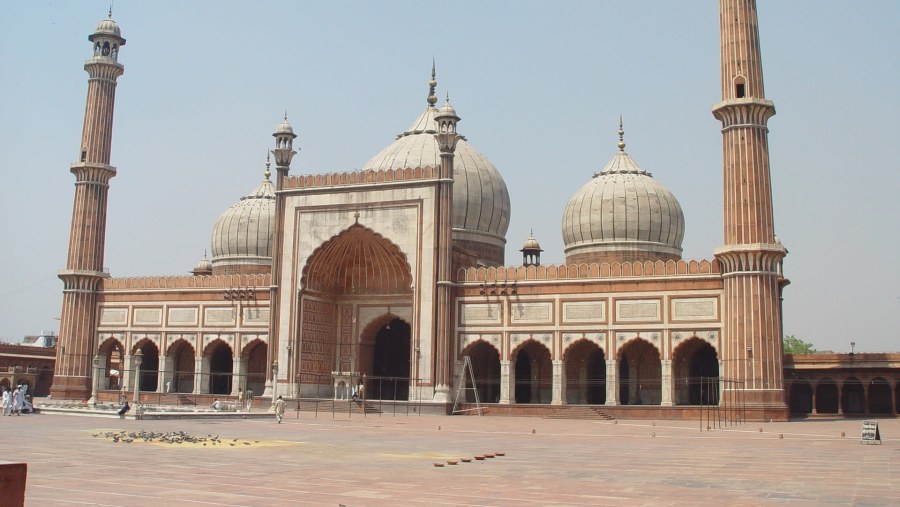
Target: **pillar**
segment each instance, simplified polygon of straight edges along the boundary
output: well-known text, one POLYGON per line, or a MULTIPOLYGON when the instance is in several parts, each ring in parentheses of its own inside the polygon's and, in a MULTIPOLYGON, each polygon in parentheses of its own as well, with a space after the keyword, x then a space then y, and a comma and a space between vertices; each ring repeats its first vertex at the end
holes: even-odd
POLYGON ((616 359, 606 360, 606 405, 611 406, 617 406, 619 403, 619 393, 618 378, 617 363, 616 359))
POLYGON ((551 405, 562 405, 564 402, 565 389, 564 387, 565 379, 564 364, 562 360, 552 360, 552 394, 551 405))
POLYGON ((661 406, 673 406, 673 389, 672 360, 661 360, 661 406))
POLYGON ((510 361, 506 360, 500 360, 500 397, 499 404, 511 404, 511 391, 514 393, 511 389, 510 366, 510 361))

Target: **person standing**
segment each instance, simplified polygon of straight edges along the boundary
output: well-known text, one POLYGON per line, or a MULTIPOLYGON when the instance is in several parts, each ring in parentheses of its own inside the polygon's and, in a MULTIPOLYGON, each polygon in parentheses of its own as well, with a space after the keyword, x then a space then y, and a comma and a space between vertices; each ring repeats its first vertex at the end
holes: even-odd
POLYGON ((2 400, 0 400, 0 416, 11 415, 12 403, 12 399, 11 392, 8 388, 4 387, 2 389, 2 400))
POLYGON ((22 394, 20 387, 21 386, 17 386, 12 395, 12 410, 17 416, 20 415, 23 403, 22 394))
POLYGON ((239 412, 243 410, 244 400, 244 393, 241 387, 238 390, 236 408, 239 412))
POLYGON ((285 410, 286 403, 280 394, 275 403, 275 413, 278 424, 282 423, 283 418, 285 410))
POLYGON ((253 397, 253 393, 252 389, 248 388, 246 392, 246 400, 247 406, 246 408, 248 412, 250 411, 252 407, 253 397))

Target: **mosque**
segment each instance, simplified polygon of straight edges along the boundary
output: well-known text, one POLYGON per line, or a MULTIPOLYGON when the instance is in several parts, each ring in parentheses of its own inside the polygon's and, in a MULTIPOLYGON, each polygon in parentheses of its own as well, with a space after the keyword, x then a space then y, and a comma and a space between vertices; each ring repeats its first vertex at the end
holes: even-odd
POLYGON ((272 150, 261 183, 221 214, 211 231, 211 260, 204 256, 190 275, 113 278, 103 270, 107 195, 117 170, 110 161, 116 79, 125 71, 119 60, 126 41, 113 19, 103 19, 90 36, 92 54, 84 66, 90 77, 79 161, 70 166, 76 182, 68 259, 59 275, 65 286, 52 396, 62 398, 114 397, 121 390, 148 392, 167 397, 235 396, 240 388, 268 397, 345 398, 353 386, 362 385, 366 398, 416 404, 449 413, 457 401, 487 405, 496 413, 530 413, 542 407, 594 406, 620 417, 688 417, 700 407, 738 400, 747 418, 785 420, 793 397, 809 411, 877 406, 896 414, 899 358, 876 359, 881 368, 854 374, 840 358, 804 363, 782 355, 782 291, 788 283, 781 268, 787 251, 775 234, 768 152, 768 120, 776 110, 765 96, 754 0, 721 0, 721 100, 711 112, 722 125, 724 242, 708 259, 682 260, 684 217, 677 198, 627 153, 622 123, 608 164, 572 194, 561 213, 566 263, 543 266, 539 241, 529 236, 521 249, 522 260, 505 258, 511 202, 501 172, 457 130, 458 115, 449 101, 439 107, 433 68, 424 109, 409 127, 355 172, 297 175, 290 173, 297 135, 286 117, 274 128, 272 150))

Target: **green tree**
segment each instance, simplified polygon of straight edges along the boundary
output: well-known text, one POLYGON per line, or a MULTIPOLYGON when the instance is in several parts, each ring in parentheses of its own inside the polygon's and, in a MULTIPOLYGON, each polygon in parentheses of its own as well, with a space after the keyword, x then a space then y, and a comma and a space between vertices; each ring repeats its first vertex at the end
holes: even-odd
POLYGON ((813 354, 817 352, 811 343, 807 343, 793 335, 786 335, 783 339, 783 348, 784 354, 813 354))

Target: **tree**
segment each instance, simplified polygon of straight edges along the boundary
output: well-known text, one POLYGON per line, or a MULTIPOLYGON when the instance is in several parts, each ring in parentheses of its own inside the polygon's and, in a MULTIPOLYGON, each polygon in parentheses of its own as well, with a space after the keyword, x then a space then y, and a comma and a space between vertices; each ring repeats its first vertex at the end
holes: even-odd
POLYGON ((807 343, 793 335, 786 335, 783 339, 783 348, 784 354, 813 354, 817 352, 811 343, 807 343))

